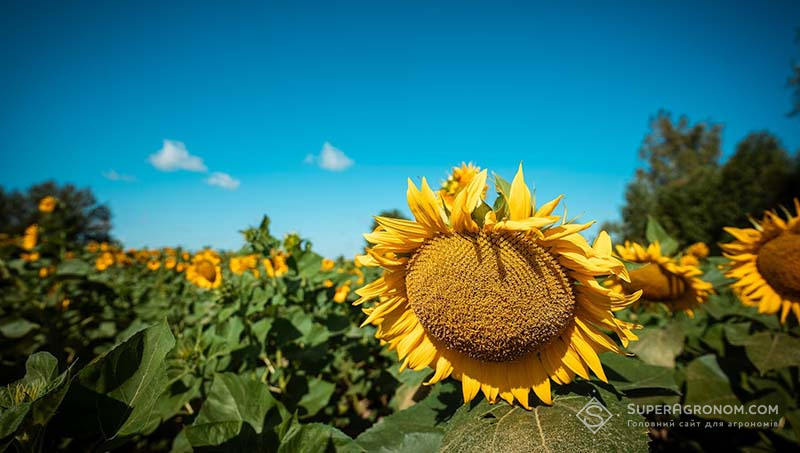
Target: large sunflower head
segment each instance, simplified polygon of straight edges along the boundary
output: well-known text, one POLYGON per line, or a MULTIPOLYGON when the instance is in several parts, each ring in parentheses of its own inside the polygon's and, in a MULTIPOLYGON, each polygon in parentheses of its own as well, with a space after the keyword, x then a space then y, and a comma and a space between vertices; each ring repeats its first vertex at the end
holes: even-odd
MULTIPOLYGON (((462 163, 460 167, 453 167, 452 172, 442 184, 439 194, 445 206, 448 210, 452 209, 452 205, 458 193, 467 187, 472 180, 481 172, 481 168, 471 163, 462 163)), ((488 189, 488 185, 484 185, 481 196, 481 198, 485 198, 486 193, 488 189)))
POLYGON ((757 306, 760 313, 771 314, 781 312, 780 319, 783 324, 790 310, 800 322, 800 200, 794 199, 795 216, 787 212, 787 220, 782 219, 776 212, 766 212, 761 222, 754 222, 755 228, 724 228, 736 239, 732 242, 721 245, 725 256, 731 260, 729 269, 726 275, 737 280, 732 286, 744 305, 757 306))
POLYGON ((612 275, 628 280, 625 266, 612 256, 610 236, 602 232, 592 246, 579 233, 592 225, 565 222, 553 212, 562 197, 537 207, 523 178, 521 166, 511 185, 498 178, 498 199, 495 210, 481 200, 488 173, 481 170, 453 200, 452 209, 446 210, 441 196, 432 191, 424 177, 419 188, 409 180, 407 198, 415 221, 376 217, 379 226, 365 238, 374 245, 358 260, 362 265, 383 267, 383 276, 356 291, 359 304, 375 299, 375 303, 363 311, 369 316, 364 323, 377 325, 376 336, 397 351, 402 367, 419 370, 429 366, 436 371, 426 384, 432 384, 451 376, 462 382, 464 402, 472 400, 480 390, 492 404, 499 398, 529 408, 529 392, 531 388, 542 402, 551 403, 550 381, 560 384, 570 383, 575 374, 588 379, 589 370, 606 380, 597 353, 607 351, 622 352, 605 331, 615 332, 625 346, 634 338, 635 325, 616 319, 612 313, 634 302, 639 295, 624 295, 599 285, 596 277, 612 275))
POLYGON ((627 282, 615 277, 608 279, 604 284, 616 291, 630 293, 642 291, 642 300, 650 302, 660 302, 671 311, 683 311, 692 317, 694 308, 708 300, 708 296, 713 293, 713 285, 699 278, 702 273, 697 256, 689 252, 678 258, 663 255, 658 241, 652 242, 646 248, 637 243, 627 241, 622 245, 616 245, 616 255, 624 260, 643 265, 630 271, 630 281, 627 282))
POLYGON ((196 254, 192 259, 191 263, 186 270, 186 278, 195 285, 201 288, 210 289, 219 287, 222 281, 222 277, 220 264, 221 260, 218 254, 212 250, 205 250, 196 254))

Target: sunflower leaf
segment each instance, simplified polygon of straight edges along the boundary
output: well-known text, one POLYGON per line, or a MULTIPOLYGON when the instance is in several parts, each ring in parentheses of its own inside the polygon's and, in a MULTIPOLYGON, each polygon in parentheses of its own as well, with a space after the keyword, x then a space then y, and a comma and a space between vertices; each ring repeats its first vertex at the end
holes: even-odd
POLYGON ((628 349, 635 354, 643 361, 648 364, 662 367, 675 368, 675 358, 681 353, 686 335, 684 329, 676 322, 670 322, 664 328, 652 327, 637 333, 639 340, 632 343, 628 349))
POLYGON ((552 406, 539 405, 529 411, 517 406, 511 406, 502 401, 492 406, 482 399, 478 404, 462 405, 447 424, 440 452, 537 451, 648 451, 648 431, 640 425, 645 419, 629 409, 630 401, 603 388, 584 383, 570 385, 571 393, 556 395, 552 406))
POLYGON ((662 255, 670 256, 676 253, 678 249, 678 244, 676 240, 669 235, 653 216, 648 216, 648 220, 646 230, 646 237, 650 243, 658 242, 659 243, 662 255))

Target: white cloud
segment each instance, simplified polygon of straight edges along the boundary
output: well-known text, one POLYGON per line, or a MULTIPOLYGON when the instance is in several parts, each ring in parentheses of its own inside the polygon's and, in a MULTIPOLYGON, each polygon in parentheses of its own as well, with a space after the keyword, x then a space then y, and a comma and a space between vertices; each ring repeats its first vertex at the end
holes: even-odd
POLYGON ((303 161, 307 164, 312 164, 316 163, 321 168, 331 171, 343 171, 350 167, 354 164, 354 160, 348 157, 344 152, 330 144, 329 142, 325 142, 319 155, 308 154, 303 161))
POLYGON ((240 185, 240 180, 233 178, 229 174, 221 172, 214 172, 204 181, 209 185, 221 187, 228 190, 236 190, 240 185))
POLYGON ((164 139, 163 143, 163 147, 156 153, 149 156, 148 160, 153 166, 162 171, 168 171, 183 170, 199 172, 206 172, 207 168, 201 157, 190 155, 185 146, 182 142, 164 139))
POLYGON ((109 180, 114 181, 129 182, 133 182, 137 179, 133 176, 119 173, 112 169, 102 173, 103 177, 109 180))

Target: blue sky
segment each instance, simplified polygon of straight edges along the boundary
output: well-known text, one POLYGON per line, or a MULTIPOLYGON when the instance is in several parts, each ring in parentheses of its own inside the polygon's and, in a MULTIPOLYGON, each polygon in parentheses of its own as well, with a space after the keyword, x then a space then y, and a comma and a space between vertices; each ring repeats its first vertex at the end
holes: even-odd
POLYGON ((660 109, 725 124, 723 147, 727 155, 749 131, 769 129, 791 150, 800 148, 800 118, 786 118, 792 93, 786 84, 792 60, 800 57, 800 46, 793 41, 800 22, 799 2, 613 2, 615 8, 584 2, 541 7, 522 2, 321 2, 286 1, 197 6, 206 2, 72 2, 8 1, 0 3, 0 184, 19 189, 49 178, 89 187, 114 210, 114 234, 130 246, 241 246, 240 230, 269 214, 276 234, 297 230, 326 255, 355 254, 363 243, 361 236, 380 209, 405 207, 406 177, 442 180, 451 166, 469 160, 511 178, 518 162, 523 160, 529 184, 536 185, 540 199, 564 193, 570 213, 585 212, 585 219, 616 219, 625 185, 638 165, 637 151, 652 116, 660 109), (320 158, 325 142, 331 144, 325 166, 320 158), (167 154, 150 159, 167 145, 167 154))

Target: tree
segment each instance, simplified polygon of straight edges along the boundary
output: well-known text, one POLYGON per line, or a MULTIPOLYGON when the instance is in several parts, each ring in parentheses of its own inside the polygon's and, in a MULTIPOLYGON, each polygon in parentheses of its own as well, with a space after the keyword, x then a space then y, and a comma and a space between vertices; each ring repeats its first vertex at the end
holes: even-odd
POLYGON ((797 168, 800 163, 800 154, 794 160, 783 147, 778 138, 765 131, 750 134, 738 144, 735 154, 726 162, 721 171, 721 185, 720 202, 722 206, 721 219, 724 225, 746 226, 748 216, 758 217, 767 209, 773 209, 781 205, 791 207, 793 197, 800 197, 800 173, 797 168))
POLYGON ((58 185, 53 180, 31 186, 25 193, 17 190, 8 192, 0 187, 0 232, 12 235, 20 235, 30 224, 37 223, 51 232, 58 234, 62 242, 84 244, 90 241, 111 241, 111 211, 106 205, 98 203, 90 189, 86 188, 80 189, 71 184, 58 185), (39 202, 48 195, 57 198, 57 205, 54 211, 45 215, 39 212, 39 202))
POLYGON ((623 239, 643 241, 648 216, 653 216, 682 245, 703 241, 715 252, 719 250, 717 244, 730 239, 722 229, 726 226, 747 226, 749 216, 760 217, 764 211, 791 205, 794 197, 800 196, 800 153, 793 158, 782 146, 779 139, 767 132, 753 132, 739 143, 734 154, 724 165, 719 165, 721 125, 690 124, 684 116, 674 125, 668 114, 661 111, 652 123, 652 131, 645 137, 639 156, 646 162, 645 167, 638 169, 634 180, 627 186, 621 222, 605 226, 623 239))
POLYGON ((651 131, 645 138, 639 152, 640 158, 646 162, 646 166, 637 170, 635 179, 627 187, 625 196, 626 202, 622 209, 622 223, 606 225, 625 239, 644 241, 647 216, 652 214, 677 240, 685 242, 698 237, 707 238, 707 225, 713 221, 715 210, 713 198, 718 181, 717 168, 720 155, 721 125, 700 123, 691 126, 685 115, 674 124, 668 112, 661 111, 651 122, 651 131))

